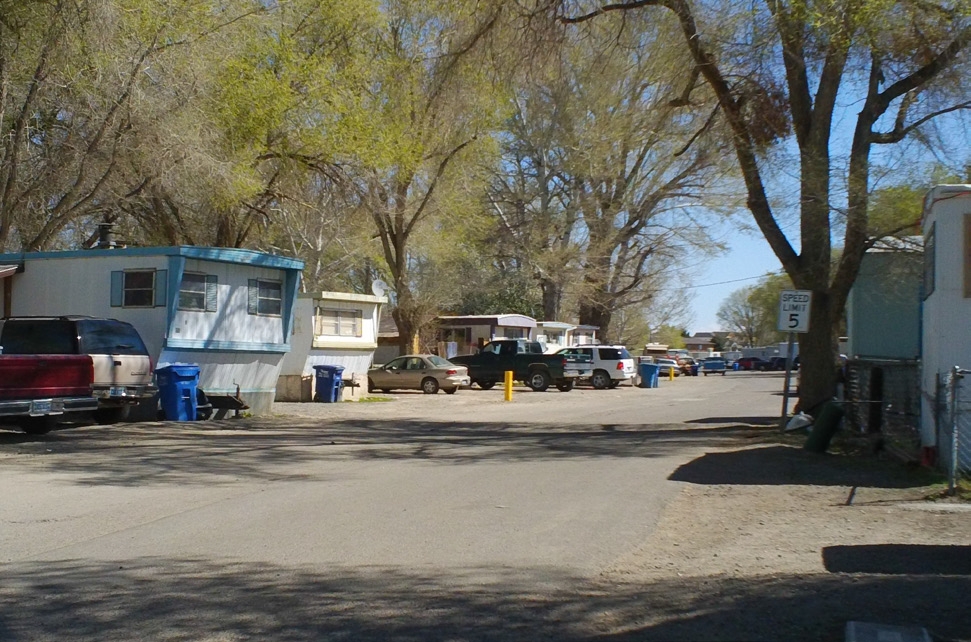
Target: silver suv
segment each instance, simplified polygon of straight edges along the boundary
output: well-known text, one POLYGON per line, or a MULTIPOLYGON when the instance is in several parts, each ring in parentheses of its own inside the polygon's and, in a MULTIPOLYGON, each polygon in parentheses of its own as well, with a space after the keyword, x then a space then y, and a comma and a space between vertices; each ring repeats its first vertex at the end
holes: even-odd
POLYGON ((572 353, 590 357, 593 363, 593 370, 588 380, 593 387, 597 389, 615 388, 623 382, 632 380, 636 373, 635 363, 633 358, 624 346, 615 346, 594 345, 590 346, 578 346, 564 349, 559 352, 568 351, 572 353))
POLYGON ((75 316, 57 317, 16 317, 0 320, 0 344, 3 354, 89 354, 92 358, 95 373, 92 394, 99 400, 95 418, 100 423, 113 423, 124 420, 128 415, 131 406, 146 398, 152 398, 158 390, 153 384, 152 360, 137 330, 129 323, 112 319, 75 316))

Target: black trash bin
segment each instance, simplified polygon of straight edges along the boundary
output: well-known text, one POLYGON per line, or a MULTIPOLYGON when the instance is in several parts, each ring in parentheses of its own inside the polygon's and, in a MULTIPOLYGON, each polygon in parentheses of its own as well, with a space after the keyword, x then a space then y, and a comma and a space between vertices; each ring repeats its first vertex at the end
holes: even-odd
POLYGON ((342 373, 345 367, 332 365, 315 365, 315 389, 314 402, 332 403, 340 401, 343 386, 342 379, 342 373))

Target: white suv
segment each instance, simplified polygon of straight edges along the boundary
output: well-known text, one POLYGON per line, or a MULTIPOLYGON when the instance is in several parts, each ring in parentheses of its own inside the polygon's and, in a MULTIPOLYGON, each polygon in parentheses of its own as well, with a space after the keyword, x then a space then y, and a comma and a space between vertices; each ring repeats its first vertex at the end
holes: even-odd
POLYGON ((94 416, 99 423, 113 423, 125 420, 131 407, 143 399, 152 398, 157 391, 153 381, 152 360, 137 330, 129 323, 111 319, 76 316, 55 317, 14 317, 0 320, 0 344, 3 354, 87 354, 92 357, 94 372, 92 395, 98 399, 98 409, 94 416))
POLYGON ((624 346, 614 346, 593 345, 589 346, 578 346, 564 349, 559 352, 568 351, 575 354, 590 357, 592 361, 593 370, 589 378, 590 384, 597 389, 615 388, 622 382, 631 381, 636 373, 635 363, 633 358, 624 346))

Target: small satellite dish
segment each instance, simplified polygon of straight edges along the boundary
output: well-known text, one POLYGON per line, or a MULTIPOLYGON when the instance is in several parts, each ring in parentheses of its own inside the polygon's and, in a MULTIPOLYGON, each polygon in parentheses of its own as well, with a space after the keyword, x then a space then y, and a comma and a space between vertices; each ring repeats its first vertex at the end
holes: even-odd
POLYGON ((371 286, 371 290, 374 295, 379 297, 383 297, 387 293, 389 285, 380 279, 377 279, 372 282, 371 286))

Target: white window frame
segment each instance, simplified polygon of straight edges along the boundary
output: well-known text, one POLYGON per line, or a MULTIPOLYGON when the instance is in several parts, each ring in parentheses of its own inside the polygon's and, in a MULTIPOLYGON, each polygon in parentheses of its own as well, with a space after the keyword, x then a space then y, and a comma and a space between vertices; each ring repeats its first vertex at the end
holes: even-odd
POLYGON ((284 296, 284 290, 282 281, 267 279, 249 279, 249 293, 248 314, 259 316, 281 317, 283 312, 284 296), (263 287, 268 285, 275 287, 279 292, 279 297, 271 297, 263 296, 261 292, 263 287), (265 304, 272 302, 275 303, 274 310, 266 311, 265 304))
POLYGON ((183 311, 206 312, 217 312, 217 302, 218 282, 216 276, 197 272, 185 272, 182 276, 178 298, 178 309, 183 311), (201 305, 187 305, 184 296, 197 296, 202 295, 201 305), (202 289, 186 289, 187 277, 191 278, 197 285, 201 283, 202 289))
POLYGON ((359 309, 340 309, 320 307, 316 307, 314 318, 314 335, 319 336, 353 337, 358 338, 363 337, 363 311, 359 309))

